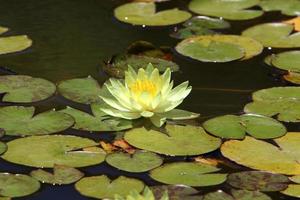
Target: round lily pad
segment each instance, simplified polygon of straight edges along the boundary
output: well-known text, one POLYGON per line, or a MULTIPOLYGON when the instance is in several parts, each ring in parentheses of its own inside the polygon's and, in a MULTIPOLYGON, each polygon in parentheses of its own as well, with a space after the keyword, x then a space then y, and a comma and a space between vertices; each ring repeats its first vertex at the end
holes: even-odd
POLYGON ((201 127, 172 125, 166 125, 166 133, 159 132, 154 130, 148 130, 144 128, 137 128, 130 130, 126 132, 124 138, 129 144, 138 148, 147 150, 162 154, 169 155, 185 156, 188 155, 197 155, 207 153, 218 149, 221 144, 221 140, 212 136, 208 135, 201 127))
POLYGON ((99 96, 99 94, 101 90, 101 88, 96 80, 89 76, 90 77, 84 78, 79 78, 67 80, 60 82, 58 86, 58 90, 61 95, 67 99, 71 100, 72 101, 84 104, 89 104, 97 102, 102 102, 102 101, 99 96))
POLYGON ((204 62, 227 62, 239 59, 243 57, 244 57, 244 51, 240 46, 233 44, 223 42, 207 40, 208 39, 204 40, 200 38, 198 38, 202 36, 199 36, 194 38, 194 37, 186 39, 179 43, 176 47, 176 51, 181 54, 188 57, 204 62))
POLYGON ((2 34, 8 31, 9 29, 9 28, 1 26, 0 27, 0 34, 2 34))
POLYGON ((259 5, 263 10, 268 12, 271 11, 281 11, 282 14, 294 16, 298 16, 300 12, 300 2, 297 0, 261 0, 259 4, 259 5))
POLYGON ((156 12, 156 8, 155 3, 135 2, 131 3, 124 4, 118 7, 114 10, 114 14, 117 19, 123 22, 128 23, 135 25, 159 26, 163 26, 177 24, 185 21, 191 17, 192 15, 188 12, 180 10, 176 8, 167 10, 159 11, 161 12, 156 12))
POLYGON ((246 20, 256 18, 262 15, 263 11, 259 10, 255 10, 249 9, 248 8, 252 7, 259 3, 259 0, 239 0, 235 1, 229 0, 192 0, 189 4, 189 9, 194 12, 198 14, 205 15, 220 17, 227 19, 234 20, 246 20))
POLYGON ((2 75, 4 76, 0 76, 0 93, 5 93, 5 94, 2 100, 6 102, 23 103, 28 103, 35 102, 47 99, 48 98, 54 94, 56 90, 56 86, 52 83, 44 79, 38 78, 34 78, 29 76, 21 75, 2 75))
POLYGON ((101 176, 85 177, 75 184, 75 186, 76 190, 80 192, 82 195, 94 198, 101 199, 110 198, 108 199, 114 198, 115 195, 119 195, 125 197, 123 196, 129 195, 130 191, 134 190, 139 193, 143 190, 144 186, 143 182, 139 180, 122 176, 121 176, 114 180, 110 180, 107 176, 103 175, 101 176))
POLYGON ((34 193, 39 190, 40 186, 40 183, 35 179, 29 176, 21 174, 0 173, 0 195, 6 197, 21 197, 29 195, 34 193))
POLYGON ((12 36, 4 37, 0 37, 0 54, 5 54, 9 53, 18 52, 24 50, 28 48, 32 45, 32 40, 27 37, 29 36, 24 35, 20 35, 18 36, 12 36))
POLYGON ((254 92, 252 95, 253 102, 249 103, 244 108, 245 113, 254 113, 263 115, 268 116, 276 116, 278 120, 286 122, 300 122, 300 87, 274 87, 272 88, 264 89, 254 92))
POLYGON ((51 110, 46 112, 41 113, 34 116, 35 109, 34 107, 12 106, 8 106, 0 108, 0 127, 4 129, 6 135, 40 135, 49 134, 53 133, 60 132, 70 127, 74 124, 74 119, 69 115, 51 110))
POLYGON ((174 163, 166 164, 151 171, 150 173, 150 177, 157 181, 167 184, 181 184, 185 185, 198 187, 202 186, 206 186, 217 185, 222 183, 226 180, 227 174, 213 173, 221 170, 210 165, 200 164, 198 163, 176 162, 174 163))
POLYGON ((300 51, 288 51, 286 52, 281 53, 274 55, 273 54, 270 58, 270 64, 275 67, 284 70, 294 72, 300 72, 300 51))
POLYGON ((231 190, 231 195, 224 192, 220 190, 213 192, 207 194, 203 196, 203 200, 272 200, 270 197, 263 193, 258 191, 239 190, 231 190))
POLYGON ((276 120, 271 118, 260 115, 252 114, 246 114, 241 116, 231 115, 226 115, 217 117, 204 122, 203 126, 207 131, 216 136, 224 138, 239 139, 243 139, 247 133, 256 138, 262 139, 266 139, 279 137, 285 134, 286 130, 285 126, 276 120))
POLYGON ((163 161, 161 157, 154 153, 150 152, 141 151, 137 151, 133 154, 131 154, 120 152, 114 153, 107 155, 106 160, 107 163, 112 166, 121 170, 131 172, 145 172, 157 167, 161 165, 163 161))
POLYGON ((77 169, 70 167, 62 165, 54 165, 54 172, 53 174, 47 171, 40 169, 35 170, 30 173, 31 176, 40 181, 43 183, 56 184, 60 184, 58 185, 65 184, 70 184, 76 182, 81 179, 84 175, 82 172, 77 169))
POLYGON ((300 185, 298 184, 289 184, 288 188, 280 192, 286 195, 298 198, 300 198, 300 185))
POLYGON ((247 136, 243 141, 235 140, 231 140, 226 142, 222 145, 221 150, 222 154, 227 158, 240 164, 248 167, 254 169, 266 171, 274 173, 278 173, 290 175, 300 174, 299 154, 300 150, 300 134, 291 132, 280 138, 273 140, 280 148, 271 144, 267 142, 261 141, 247 136))
POLYGON ((300 73, 289 72, 289 73, 283 76, 284 80, 285 80, 291 83, 295 84, 300 85, 300 73))
POLYGON ((7 149, 7 145, 5 143, 1 142, 0 143, 0 155, 4 153, 7 149))
POLYGON ((288 177, 280 174, 275 174, 266 172, 256 171, 242 171, 244 172, 239 172, 230 174, 227 179, 227 183, 236 188, 245 189, 245 190, 258 191, 256 190, 268 192, 279 191, 286 189, 288 185, 289 181, 288 177))
POLYGON ((68 114, 72 116, 75 120, 75 124, 73 127, 74 129, 88 131, 118 131, 125 130, 131 128, 132 128, 132 121, 114 117, 108 116, 100 110, 101 104, 92 104, 91 107, 93 115, 91 115, 85 112, 69 107, 60 111, 60 112, 68 114))
POLYGON ((184 185, 159 185, 157 186, 152 186, 151 189, 155 197, 155 199, 161 199, 167 190, 168 194, 168 196, 170 200, 182 200, 180 199, 189 200, 199 200, 199 196, 194 195, 200 192, 192 187, 184 185))
POLYGON ((1 157, 6 160, 13 163, 41 168, 45 167, 49 168, 53 168, 55 164, 66 165, 72 167, 83 167, 98 164, 104 161, 105 157, 104 151, 96 152, 87 150, 84 148, 98 145, 97 143, 90 139, 67 135, 46 135, 44 136, 34 136, 16 139, 11 141, 7 143, 8 149, 1 157))
POLYGON ((296 33, 292 33, 294 28, 293 25, 288 24, 284 23, 266 23, 257 25, 254 26, 249 28, 242 32, 242 35, 245 36, 251 37, 260 42, 266 47, 285 48, 295 48, 300 47, 300 34, 296 33))

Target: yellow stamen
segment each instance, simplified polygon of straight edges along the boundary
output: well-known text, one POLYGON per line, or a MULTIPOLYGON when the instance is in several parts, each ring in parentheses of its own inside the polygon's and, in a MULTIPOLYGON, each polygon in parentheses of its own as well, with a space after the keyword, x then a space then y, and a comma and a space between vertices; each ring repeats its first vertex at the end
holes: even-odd
POLYGON ((148 80, 136 80, 136 82, 131 85, 130 88, 132 92, 139 95, 140 94, 143 92, 148 92, 152 97, 156 95, 157 93, 157 88, 156 86, 152 81, 148 80))

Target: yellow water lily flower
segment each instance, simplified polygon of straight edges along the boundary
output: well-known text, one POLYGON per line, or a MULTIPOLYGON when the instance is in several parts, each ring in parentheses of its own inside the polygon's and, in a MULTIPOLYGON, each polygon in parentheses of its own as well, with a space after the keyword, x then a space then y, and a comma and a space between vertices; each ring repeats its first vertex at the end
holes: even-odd
POLYGON ((129 66, 128 71, 125 72, 125 81, 110 78, 103 86, 104 91, 100 96, 106 105, 101 108, 102 111, 109 115, 116 117, 127 119, 136 119, 142 117, 149 118, 153 124, 159 127, 163 125, 168 117, 169 115, 174 119, 178 114, 178 119, 193 118, 197 117, 198 114, 193 113, 176 109, 174 110, 188 95, 191 91, 192 87, 188 85, 188 81, 185 82, 173 88, 173 81, 171 81, 171 72, 169 68, 160 76, 158 69, 149 64, 146 69, 140 68, 137 73, 129 66))

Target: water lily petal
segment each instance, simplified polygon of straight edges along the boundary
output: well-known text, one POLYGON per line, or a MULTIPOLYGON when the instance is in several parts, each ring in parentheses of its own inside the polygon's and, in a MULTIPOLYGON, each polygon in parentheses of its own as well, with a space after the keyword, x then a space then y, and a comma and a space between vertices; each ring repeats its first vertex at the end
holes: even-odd
POLYGON ((141 117, 142 116, 138 113, 132 112, 123 112, 116 109, 111 108, 111 107, 104 106, 100 108, 101 110, 102 111, 108 115, 120 118, 129 119, 129 120, 133 119, 137 119, 141 117))
POLYGON ((150 120, 156 127, 160 127, 166 122, 166 118, 163 116, 158 115, 154 115, 154 116, 150 118, 150 120))
POLYGON ((141 114, 141 116, 148 118, 153 116, 155 114, 153 112, 147 111, 143 111, 141 114))
POLYGON ((118 110, 127 112, 130 110, 126 108, 119 103, 119 101, 117 101, 117 99, 108 98, 104 96, 100 95, 99 96, 105 103, 109 105, 113 108, 118 109, 118 110))

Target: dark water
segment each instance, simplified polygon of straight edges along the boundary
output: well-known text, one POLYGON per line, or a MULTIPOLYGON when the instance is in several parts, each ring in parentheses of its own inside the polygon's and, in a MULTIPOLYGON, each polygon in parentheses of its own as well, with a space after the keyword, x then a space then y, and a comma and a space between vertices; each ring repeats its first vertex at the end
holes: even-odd
MULTIPOLYGON (((146 40, 158 45, 174 47, 178 41, 168 36, 173 27, 159 28, 147 28, 136 27, 120 23, 113 16, 113 8, 127 1, 123 0, 12 0, 0 0, 0 25, 8 27, 12 30, 4 35, 27 34, 34 42, 32 47, 24 52, 0 56, 0 66, 5 66, 19 74, 23 74, 45 78, 54 82, 77 77, 85 77, 90 75, 102 82, 107 78, 100 70, 101 63, 114 54, 121 52, 131 43, 138 40, 146 40)), ((188 79, 193 87, 192 93, 181 106, 182 108, 201 113, 201 120, 224 114, 234 114, 241 113, 244 104, 249 101, 251 92, 259 89, 284 84, 272 76, 271 71, 263 64, 263 58, 270 53, 279 51, 265 49, 262 54, 246 61, 238 61, 222 64, 197 62, 183 57, 175 53, 174 58, 181 68, 181 72, 174 74, 175 81, 181 82, 188 79)), ((73 185, 65 186, 52 186, 44 184, 39 192, 28 197, 15 199, 42 200, 84 200, 88 198, 82 196, 74 189, 73 185)), ((157 184, 145 174, 138 175, 120 172, 105 164, 81 169, 88 175, 97 175, 106 174, 113 178, 121 174, 142 179, 148 184, 157 184)), ((271 13, 257 19, 244 22, 234 22, 230 30, 226 30, 226 33, 239 34, 244 29, 257 23, 280 20, 284 18, 277 13, 271 13)), ((71 103, 58 96, 46 101, 35 104, 41 111, 56 107, 61 108, 71 103)), ((29 173, 33 168, 14 165, 1 160, 0 165, 1 171, 16 173, 29 173)), ((96 139, 102 138, 109 139, 110 135, 88 134, 83 132, 68 130, 64 134, 74 134, 96 139)), ((161 8, 173 7, 177 6, 185 9, 188 1, 180 0, 162 4, 161 8)), ((89 109, 84 106, 76 104, 71 105, 81 109, 89 109)), ((275 194, 274 199, 282 199, 284 198, 275 194)))

